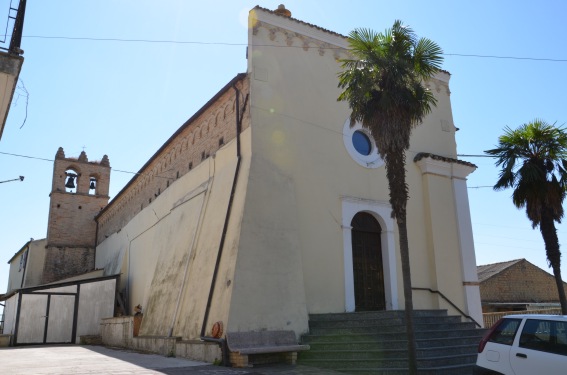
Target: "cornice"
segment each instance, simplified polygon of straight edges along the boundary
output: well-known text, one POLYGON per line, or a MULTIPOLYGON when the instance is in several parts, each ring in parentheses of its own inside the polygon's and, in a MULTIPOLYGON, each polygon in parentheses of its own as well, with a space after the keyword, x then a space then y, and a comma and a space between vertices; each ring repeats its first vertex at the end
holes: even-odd
POLYGON ((457 159, 437 155, 429 153, 419 153, 415 156, 414 161, 420 168, 423 174, 433 174, 446 177, 461 179, 465 179, 470 174, 476 170, 477 166, 469 162, 457 159))
POLYGON ((281 16, 272 12, 266 10, 258 7, 254 8, 256 20, 253 24, 253 33, 256 34, 258 28, 263 27, 270 30, 275 28, 293 37, 306 37, 337 47, 348 49, 349 45, 347 37, 341 35, 295 19, 281 16))

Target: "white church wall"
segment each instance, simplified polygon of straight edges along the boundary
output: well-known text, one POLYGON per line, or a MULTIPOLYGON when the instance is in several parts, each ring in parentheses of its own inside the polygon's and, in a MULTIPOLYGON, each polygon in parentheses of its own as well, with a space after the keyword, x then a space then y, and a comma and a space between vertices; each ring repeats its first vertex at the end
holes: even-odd
MULTIPOLYGON (((365 167, 351 157, 344 143, 344 125, 349 115, 348 104, 335 101, 340 93, 337 76, 341 68, 336 59, 346 57, 344 51, 335 47, 347 47, 346 40, 338 35, 258 9, 252 11, 248 65, 251 88, 252 160, 249 197, 265 196, 263 204, 246 201, 241 253, 246 249, 252 259, 269 258, 268 253, 280 258, 277 270, 286 267, 287 277, 299 283, 291 286, 290 305, 300 304, 304 297, 308 313, 338 312, 346 310, 345 253, 341 201, 343 197, 388 203, 388 184, 384 167, 365 167), (269 239, 268 229, 276 232, 274 239, 269 239), (272 48, 271 44, 291 48, 272 48), (296 267, 302 270, 300 275, 295 274, 296 267)), ((407 181, 410 188, 410 200, 408 204, 408 223, 413 282, 415 286, 437 289, 441 284, 459 304, 463 304, 463 272, 459 256, 460 248, 453 196, 450 182, 431 197, 424 195, 422 173, 412 160, 418 152, 428 152, 456 159, 455 133, 450 105, 447 73, 441 72, 428 83, 439 103, 414 132, 407 156, 407 181), (431 231, 432 219, 438 220, 440 230, 431 231), (455 265, 447 272, 448 263, 455 265)), ((386 264, 399 268, 390 273, 398 294, 391 306, 403 306, 401 271, 396 233, 394 241, 386 242, 387 246, 395 246, 395 261, 386 264)), ((416 291, 416 308, 435 308, 439 306, 438 296, 416 291)), ((278 284, 268 278, 268 272, 247 269, 251 285, 254 272, 262 285, 278 284)), ((275 306, 283 296, 276 292, 271 300, 275 306)), ((239 258, 235 282, 240 281, 241 267, 239 258)), ((263 307, 249 306, 250 311, 263 307)), ((235 301, 239 286, 235 286, 235 301)))
MULTIPOLYGON (((97 267, 103 267, 110 273, 121 269, 123 278, 122 289, 128 297, 130 312, 136 304, 142 304, 144 316, 140 334, 166 336, 170 334, 194 339, 199 336, 213 271, 236 167, 236 140, 232 140, 215 154, 198 165, 191 171, 174 182, 117 233, 113 234, 97 247, 97 267)), ((228 302, 215 300, 230 298, 231 287, 223 279, 224 287, 229 292, 216 294, 209 320, 216 319, 226 322, 228 314, 228 302)), ((229 227, 230 234, 225 243, 236 251, 238 230, 229 227)), ((231 279, 232 269, 225 267, 221 277, 231 279)), ((239 225, 239 212, 233 209, 235 219, 230 222, 239 225)), ((241 175, 247 175, 247 167, 241 164, 241 175)), ((250 130, 245 130, 240 138, 245 139, 250 130)), ((237 194, 235 201, 242 200, 237 194)), ((223 260, 221 267, 226 265, 223 260)))

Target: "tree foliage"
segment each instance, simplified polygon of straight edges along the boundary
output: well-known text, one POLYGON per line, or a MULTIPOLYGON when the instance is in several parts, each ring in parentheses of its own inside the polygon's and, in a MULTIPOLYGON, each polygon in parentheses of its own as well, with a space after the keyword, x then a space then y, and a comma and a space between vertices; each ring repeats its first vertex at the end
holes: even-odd
POLYGON ((413 307, 406 218, 406 207, 409 196, 406 182, 405 161, 405 152, 409 147, 411 130, 420 123, 436 104, 436 99, 425 85, 426 81, 439 71, 443 60, 441 48, 431 40, 417 37, 411 28, 403 25, 398 19, 390 29, 377 33, 369 29, 356 29, 349 34, 350 53, 353 58, 341 60, 343 70, 339 75, 339 88, 344 89, 337 100, 347 101, 351 110, 351 126, 358 122, 372 134, 380 155, 384 159, 390 191, 390 203, 392 207, 392 216, 397 221, 400 246, 408 338, 409 366, 410 373, 416 373, 417 369, 415 336, 413 328, 413 307))
POLYGON ((563 202, 565 198, 567 185, 567 134, 564 128, 555 126, 539 119, 533 121, 522 125, 516 130, 506 127, 503 135, 499 137, 499 142, 496 148, 485 151, 488 155, 496 157, 496 165, 501 168, 497 182, 494 186, 495 191, 510 188, 514 189, 512 196, 513 204, 518 208, 524 208, 533 228, 539 227, 545 244, 548 263, 552 267, 558 288, 559 299, 563 310, 563 314, 567 314, 567 304, 560 269, 561 257, 560 248, 554 222, 560 223, 564 215, 563 202))

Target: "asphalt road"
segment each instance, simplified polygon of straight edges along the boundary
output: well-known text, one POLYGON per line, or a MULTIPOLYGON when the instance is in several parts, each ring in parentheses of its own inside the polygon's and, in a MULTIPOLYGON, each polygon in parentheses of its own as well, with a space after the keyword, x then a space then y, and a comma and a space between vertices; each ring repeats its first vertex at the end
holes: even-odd
POLYGON ((39 346, 0 348, 0 375, 61 375, 65 374, 86 375, 157 375, 161 374, 172 375, 315 375, 337 374, 331 371, 317 369, 303 366, 275 365, 241 369, 221 367, 181 358, 174 358, 151 354, 144 354, 126 350, 112 349, 100 346, 62 345, 64 346, 39 346))

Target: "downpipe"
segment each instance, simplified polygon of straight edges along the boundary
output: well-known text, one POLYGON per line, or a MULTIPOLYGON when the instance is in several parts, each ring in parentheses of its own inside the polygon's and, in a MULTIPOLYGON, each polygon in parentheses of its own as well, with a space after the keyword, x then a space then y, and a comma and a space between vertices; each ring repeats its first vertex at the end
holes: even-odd
POLYGON ((234 83, 233 87, 236 96, 235 100, 236 114, 236 151, 237 163, 226 214, 221 239, 218 250, 210 288, 200 336, 200 339, 205 342, 213 342, 218 344, 221 349, 222 355, 222 366, 230 366, 229 353, 226 339, 222 338, 216 338, 206 335, 206 328, 217 278, 224 245, 234 198, 241 162, 241 154, 240 135, 242 127, 242 121, 249 95, 246 96, 241 115, 240 104, 240 91, 234 83))

